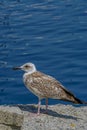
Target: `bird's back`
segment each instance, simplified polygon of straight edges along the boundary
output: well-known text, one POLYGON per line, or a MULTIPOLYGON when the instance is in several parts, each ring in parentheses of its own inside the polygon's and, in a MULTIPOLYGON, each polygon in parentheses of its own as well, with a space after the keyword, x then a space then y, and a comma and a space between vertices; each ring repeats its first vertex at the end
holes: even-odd
POLYGON ((54 78, 50 76, 45 74, 38 71, 35 72, 31 74, 25 74, 27 75, 23 77, 25 77, 24 82, 27 88, 37 96, 40 98, 51 98, 55 99, 70 100, 74 100, 73 97, 74 95, 63 87, 60 82, 59 82, 54 78))

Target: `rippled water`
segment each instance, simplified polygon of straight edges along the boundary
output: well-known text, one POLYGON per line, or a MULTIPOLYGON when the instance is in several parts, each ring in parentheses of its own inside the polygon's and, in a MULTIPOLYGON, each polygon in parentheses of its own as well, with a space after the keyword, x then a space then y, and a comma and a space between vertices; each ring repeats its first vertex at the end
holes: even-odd
MULTIPOLYGON (((11 104, 22 103, 37 103, 37 98, 31 93, 26 89, 22 81, 23 72, 17 71, 16 72, 12 70, 13 66, 21 65, 27 62, 32 62, 36 64, 38 70, 51 75, 58 79, 61 83, 83 100, 87 100, 87 78, 86 80, 87 74, 87 18, 87 2, 84 0, 59 0, 61 1, 55 0, 40 0, 34 1, 26 0, 1 0, 0 3, 0 104, 8 104, 13 103, 11 104)), ((55 100, 50 100, 49 104, 54 104, 60 102, 55 100)))

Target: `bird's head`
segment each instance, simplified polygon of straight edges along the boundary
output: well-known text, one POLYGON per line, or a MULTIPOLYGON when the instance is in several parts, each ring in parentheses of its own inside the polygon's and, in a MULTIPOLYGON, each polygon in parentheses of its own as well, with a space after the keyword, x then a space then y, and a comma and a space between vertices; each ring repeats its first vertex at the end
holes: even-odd
POLYGON ((29 73, 32 73, 36 71, 36 68, 34 64, 32 63, 25 63, 25 64, 19 67, 13 67, 13 70, 22 70, 29 73))

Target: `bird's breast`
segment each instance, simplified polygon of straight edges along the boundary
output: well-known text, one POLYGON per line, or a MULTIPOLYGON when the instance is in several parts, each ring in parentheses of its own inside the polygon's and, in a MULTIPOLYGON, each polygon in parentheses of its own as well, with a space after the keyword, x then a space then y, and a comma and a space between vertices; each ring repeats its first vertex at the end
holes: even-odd
POLYGON ((27 86, 29 86, 33 81, 33 80, 32 76, 25 74, 23 77, 24 84, 27 86))
POLYGON ((41 93, 38 88, 38 86, 35 82, 34 84, 34 78, 33 77, 28 75, 29 76, 25 75, 27 76, 23 76, 24 83, 25 85, 32 93, 41 98, 43 97, 41 93))

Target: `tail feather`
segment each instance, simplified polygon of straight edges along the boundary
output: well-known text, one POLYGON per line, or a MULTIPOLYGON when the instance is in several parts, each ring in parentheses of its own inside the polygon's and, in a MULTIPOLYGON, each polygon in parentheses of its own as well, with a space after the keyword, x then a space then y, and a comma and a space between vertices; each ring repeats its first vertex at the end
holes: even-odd
POLYGON ((84 104, 82 103, 84 102, 79 99, 75 97, 74 96, 74 101, 72 101, 76 104, 84 104))
POLYGON ((76 97, 74 97, 74 102, 72 103, 79 104, 87 104, 87 102, 81 100, 76 97))
POLYGON ((86 105, 87 103, 87 102, 81 100, 75 97, 72 97, 72 99, 63 99, 65 98, 59 100, 62 100, 74 103, 75 104, 82 104, 86 105))
POLYGON ((64 100, 75 103, 76 104, 87 104, 87 102, 83 101, 76 97, 75 96, 75 95, 68 90, 67 91, 64 87, 63 90, 64 90, 66 94, 66 98, 62 99, 64 100))

